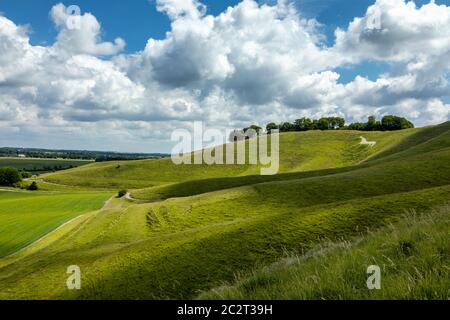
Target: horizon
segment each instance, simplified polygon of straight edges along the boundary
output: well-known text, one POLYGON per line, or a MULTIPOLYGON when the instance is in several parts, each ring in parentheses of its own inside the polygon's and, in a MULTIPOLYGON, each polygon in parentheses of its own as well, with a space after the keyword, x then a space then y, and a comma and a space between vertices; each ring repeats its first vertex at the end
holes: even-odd
MULTIPOLYGON (((132 152, 128 152, 111 150, 91 149, 60 149, 44 148, 37 146, 33 147, 13 146, 4 146, 0 145, 0 149, 8 148, 17 149, 39 150, 58 151, 79 151, 94 152, 117 153, 130 154, 153 155, 162 155, 169 156, 172 154, 169 152, 161 152, 157 151, 147 152, 138 152, 140 151, 132 152)), ((217 145, 207 145, 209 146, 204 145, 201 149, 190 150, 193 152, 201 150, 205 148, 216 146, 217 145)), ((414 124, 416 129, 423 128, 434 125, 417 126, 414 124)), ((450 120, 444 121, 446 122, 435 124, 436 125, 442 124, 449 121, 450 120)), ((361 131, 361 135, 362 134, 368 131, 361 131)), ((280 132, 280 134, 287 133, 285 132, 280 132)), ((346 131, 355 131, 349 129, 346 131)), ((344 131, 347 129, 340 129, 344 131)))
POLYGON ((130 153, 168 153, 176 143, 169 138, 176 129, 192 129, 192 122, 202 121, 206 126, 220 130, 241 128, 253 124, 263 126, 270 122, 291 121, 303 117, 341 116, 351 122, 364 121, 371 115, 393 114, 407 118, 419 127, 442 123, 450 119, 450 104, 449 65, 450 8, 445 1, 365 0, 350 4, 344 0, 320 1, 299 0, 295 1, 211 1, 139 0, 129 4, 118 1, 79 1, 75 4, 80 8, 79 26, 70 27, 71 16, 66 1, 45 0, 33 2, 5 0, 0 3, 0 43, 6 43, 0 49, 0 145, 23 145, 54 150, 85 150, 130 153))

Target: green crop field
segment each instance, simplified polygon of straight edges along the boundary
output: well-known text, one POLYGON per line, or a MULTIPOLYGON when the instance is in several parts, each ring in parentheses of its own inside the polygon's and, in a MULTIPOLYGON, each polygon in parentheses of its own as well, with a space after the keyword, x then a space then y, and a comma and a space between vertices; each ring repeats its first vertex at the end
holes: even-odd
POLYGON ((82 166, 93 162, 89 160, 72 160, 58 159, 24 158, 0 158, 0 167, 13 167, 19 170, 34 172, 42 173, 47 172, 54 170, 59 170, 82 166))
POLYGON ((0 257, 7 255, 20 249, 33 242, 46 234, 65 222, 83 213, 94 210, 99 209, 111 194, 99 193, 86 193, 56 194, 3 191, 0 190, 0 257))
MULTIPOLYGON (((342 131, 287 133, 280 136, 280 175, 259 176, 259 166, 175 165, 169 159, 97 163, 42 176, 40 182, 50 190, 34 194, 0 193, 0 204, 8 204, 4 220, 20 217, 20 212, 44 212, 42 216, 24 215, 23 225, 36 224, 28 228, 30 241, 41 237, 50 212, 71 212, 77 202, 83 210, 55 221, 52 228, 82 213, 81 217, 66 224, 55 232, 14 255, 0 259, 0 299, 148 299, 247 298, 332 299, 387 298, 448 299, 450 286, 448 274, 449 242, 448 205, 450 198, 450 121, 442 125, 394 132, 363 132, 366 139, 378 142, 374 147, 359 145, 360 132, 342 131), (387 265, 386 286, 372 295, 365 288, 367 266, 376 263, 387 265), (66 288, 66 268, 78 264, 82 273, 82 289, 71 291, 66 288), (133 198, 115 198, 102 207, 102 202, 111 195, 100 190, 129 188, 133 198), (316 277, 317 270, 333 270, 328 276, 316 277), (69 210, 53 209, 64 200, 69 210), (325 248, 323 254, 315 254, 318 248, 325 248), (405 242, 408 249, 400 255, 405 242), (309 278, 306 282, 298 281, 304 276, 309 278), (82 192, 83 188, 98 191, 82 192), (41 234, 35 234, 42 224, 41 234), (88 194, 96 199, 87 200, 88 194)), ((10 243, 19 232, 13 228, 23 224, 11 220, 11 230, 0 236, 1 243, 10 243)), ((9 251, 19 249, 10 245, 9 251)))

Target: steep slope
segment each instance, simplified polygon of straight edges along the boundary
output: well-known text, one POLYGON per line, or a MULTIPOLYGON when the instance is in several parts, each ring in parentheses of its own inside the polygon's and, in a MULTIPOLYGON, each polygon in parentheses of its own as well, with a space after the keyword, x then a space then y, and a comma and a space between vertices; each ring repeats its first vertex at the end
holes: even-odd
POLYGON ((272 176, 266 176, 256 175, 237 177, 216 178, 188 181, 153 187, 133 190, 132 195, 137 199, 149 201, 158 201, 167 199, 173 197, 183 197, 230 188, 267 182, 293 180, 342 173, 379 164, 411 155, 419 154, 441 148, 444 149, 450 144, 449 140, 450 122, 446 122, 438 126, 433 126, 416 130, 411 134, 412 131, 398 135, 389 135, 390 142, 383 140, 384 145, 377 151, 366 146, 364 147, 371 155, 363 161, 352 166, 338 167, 331 169, 313 170, 309 171, 284 173, 272 176))
POLYGON ((246 276, 242 276, 231 285, 222 286, 200 295, 199 299, 257 299, 261 300, 282 299, 312 299, 317 300, 328 299, 415 299, 428 300, 433 299, 448 300, 450 296, 450 274, 447 269, 450 262, 450 242, 448 238, 450 227, 450 206, 443 206, 420 217, 412 211, 405 215, 401 222, 368 235, 355 238, 350 241, 337 242, 317 247, 303 255, 286 258, 272 265, 255 270, 246 276), (380 290, 368 290, 366 284, 368 276, 366 270, 371 264, 381 267, 380 290))

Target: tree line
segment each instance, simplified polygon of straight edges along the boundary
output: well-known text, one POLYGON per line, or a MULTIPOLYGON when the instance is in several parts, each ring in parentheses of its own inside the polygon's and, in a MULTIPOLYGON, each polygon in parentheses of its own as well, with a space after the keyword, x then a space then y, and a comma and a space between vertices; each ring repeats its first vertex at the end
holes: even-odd
POLYGON ((160 153, 123 153, 119 152, 97 151, 75 150, 53 150, 49 149, 27 148, 0 147, 0 157, 18 157, 19 155, 23 155, 27 158, 65 159, 70 160, 94 160, 97 162, 124 160, 132 160, 151 159, 164 157, 169 155, 160 153))
MULTIPOLYGON (((414 124, 405 118, 391 115, 386 115, 381 120, 376 120, 375 116, 370 116, 367 122, 357 122, 346 125, 345 119, 341 117, 323 117, 319 119, 312 119, 304 117, 296 120, 293 122, 285 122, 278 124, 272 122, 266 125, 266 132, 269 133, 274 130, 278 130, 281 132, 320 130, 347 130, 370 131, 390 131, 401 130, 410 128, 414 128, 414 124)), ((244 136, 250 130, 258 134, 263 132, 263 128, 257 125, 253 125, 241 130, 236 130, 231 134, 235 137, 244 136)), ((235 138, 234 138, 234 140, 240 140, 235 138)))

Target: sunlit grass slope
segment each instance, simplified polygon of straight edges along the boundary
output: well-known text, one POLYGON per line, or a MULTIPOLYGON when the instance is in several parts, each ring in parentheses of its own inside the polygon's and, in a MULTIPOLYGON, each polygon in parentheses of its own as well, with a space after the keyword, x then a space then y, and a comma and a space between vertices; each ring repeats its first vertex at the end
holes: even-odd
MULTIPOLYGON (((449 201, 450 189, 450 134, 445 124, 426 132, 427 138, 416 137, 416 143, 411 143, 379 158, 345 169, 333 169, 275 181, 257 181, 253 184, 227 189, 180 198, 170 198, 160 202, 139 203, 117 198, 105 209, 72 223, 52 243, 16 260, 6 259, 0 260, 0 299, 23 298, 126 299, 167 298, 196 298, 200 292, 209 290, 235 278, 235 274, 249 271, 260 265, 268 265, 278 261, 288 252, 298 254, 325 242, 348 239, 397 221, 402 217, 406 210, 413 209, 420 214, 449 201), (75 264, 81 266, 83 283, 81 291, 67 291, 66 286, 66 267, 75 264)), ((411 131, 419 136, 424 129, 411 131)), ((380 152, 389 146, 380 145, 380 152)), ((362 277, 366 277, 364 264, 362 277)), ((375 137, 367 135, 371 141, 375 137)))
MULTIPOLYGON (((48 182, 66 185, 112 189, 113 188, 141 188, 158 186, 193 180, 254 175, 260 175, 260 167, 256 165, 175 165, 170 158, 155 160, 149 160, 97 163, 61 172, 46 175, 42 176, 48 182)), ((412 129, 395 132, 372 132, 364 133, 353 131, 320 131, 297 133, 297 132, 280 134, 280 173, 304 171, 342 167, 356 164, 401 142, 405 138, 422 129, 412 129), (359 144, 361 134, 368 139, 377 141, 377 146, 370 148, 359 144)))
MULTIPOLYGON (((423 154, 435 150, 445 150, 450 144, 450 121, 441 125, 429 127, 403 133, 400 135, 388 136, 393 140, 389 143, 385 142, 385 146, 382 146, 380 141, 378 152, 366 146, 357 146, 357 148, 364 148, 371 156, 362 161, 351 166, 339 167, 328 169, 284 173, 272 176, 253 175, 249 176, 217 178, 205 179, 189 181, 141 189, 131 191, 134 198, 150 201, 157 201, 167 199, 173 197, 184 197, 224 189, 267 182, 292 180, 324 176, 367 168, 371 166, 381 166, 385 163, 397 160, 403 161, 406 157, 423 154)), ((439 175, 438 168, 436 168, 436 174, 439 175)), ((378 139, 373 136, 371 139, 378 139)))
POLYGON ((111 194, 99 193, 59 193, 51 194, 36 192, 37 193, 25 192, 12 192, 0 191, 0 257, 10 254, 22 248, 43 236, 56 228, 65 222, 83 213, 94 210, 99 209, 111 194))
POLYGON ((242 200, 235 206, 228 206, 233 201, 232 194, 224 203, 219 202, 222 196, 216 195, 211 201, 218 201, 217 205, 208 207, 206 203, 192 211, 160 212, 157 205, 132 205, 128 207, 103 211, 81 223, 50 245, 33 254, 1 267, 0 260, 0 299, 23 298, 144 299, 195 298, 201 290, 207 290, 234 279, 235 274, 251 269, 257 265, 274 263, 287 252, 302 252, 322 242, 358 235, 367 228, 374 229, 390 222, 394 222, 403 215, 406 208, 415 208, 419 213, 443 202, 450 191, 449 186, 406 193, 394 194, 300 208, 285 206, 280 207, 257 205, 237 210, 238 205, 243 206, 242 200), (83 278, 82 290, 73 292, 66 289, 66 267, 75 264, 81 267, 83 278), (157 217, 151 224, 146 218, 149 212, 154 212, 157 217))
POLYGON ((317 247, 305 254, 286 258, 272 265, 258 269, 240 277, 230 285, 225 285, 200 295, 199 299, 257 299, 261 300, 280 299, 433 299, 449 300, 450 296, 450 242, 448 238, 450 230, 450 206, 445 206, 419 217, 411 211, 398 223, 363 237, 358 237, 345 242, 337 242, 317 247), (366 270, 369 265, 378 265, 381 269, 381 288, 377 290, 368 290, 366 285, 367 275, 366 270))

